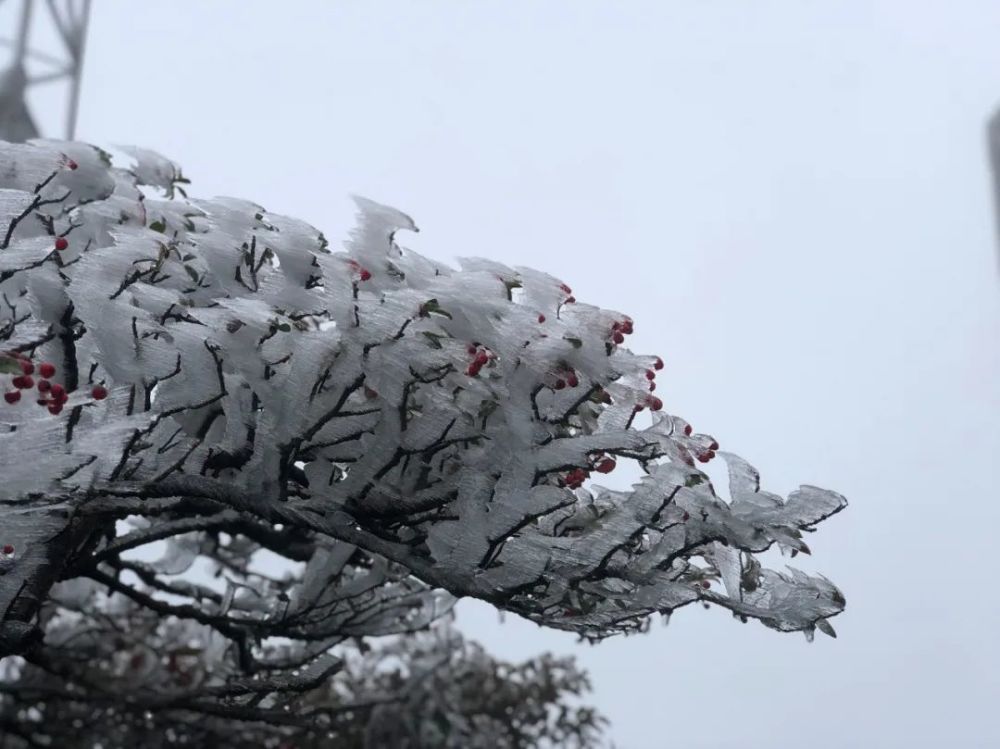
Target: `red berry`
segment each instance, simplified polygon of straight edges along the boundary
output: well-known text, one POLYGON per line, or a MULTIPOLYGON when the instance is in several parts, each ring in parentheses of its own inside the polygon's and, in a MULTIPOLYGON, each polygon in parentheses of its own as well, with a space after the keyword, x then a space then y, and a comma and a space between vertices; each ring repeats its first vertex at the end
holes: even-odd
POLYGON ((48 380, 40 379, 37 384, 37 390, 41 393, 45 393, 49 392, 51 388, 51 384, 48 380))
POLYGON ((719 444, 713 439, 709 446, 708 450, 713 451, 718 450, 719 446, 719 444))
POLYGON ((467 375, 471 377, 477 376, 481 368, 474 363, 470 364, 466 371, 467 375))
POLYGON ((64 406, 60 403, 51 403, 48 407, 49 413, 53 415, 58 415, 62 410, 64 406))
POLYGON ((476 356, 473 363, 480 367, 486 364, 489 360, 489 356, 486 352, 480 351, 476 356))
POLYGON ((596 465, 595 471, 606 474, 611 472, 616 466, 616 461, 611 458, 605 458, 596 465))
POLYGON ((655 372, 652 370, 647 369, 645 372, 645 377, 649 380, 654 380, 656 376, 655 372))
POLYGON ((67 163, 67 167, 71 170, 76 170, 78 167, 78 163, 71 159, 68 159, 67 163))
POLYGON ((615 331, 612 337, 614 343, 619 344, 624 343, 624 337, 621 332, 615 331))
POLYGON ((572 372, 568 374, 566 380, 569 387, 577 387, 579 383, 577 376, 572 372))
POLYGON ((15 549, 14 545, 9 544, 5 544, 2 548, 2 552, 6 555, 10 555, 14 553, 15 549))
POLYGON ((55 373, 56 369, 54 365, 47 362, 43 362, 39 367, 39 373, 41 377, 47 379, 53 377, 55 373))
POLYGON ((537 319, 539 324, 540 323, 544 323, 546 319, 545 315, 543 314, 539 314, 537 319))
POLYGON ((689 425, 685 425, 684 430, 685 435, 690 436, 692 433, 692 429, 691 425, 687 424, 689 425))
POLYGON ((467 347, 467 351, 469 355, 473 356, 477 353, 477 349, 476 345, 472 344, 471 344, 467 347))
POLYGON ((22 375, 12 378, 11 382, 16 389, 27 389, 34 386, 34 381, 32 377, 27 375, 22 375))
POLYGON ((650 396, 647 402, 651 409, 651 410, 658 411, 662 409, 663 405, 662 400, 655 396, 650 396))
POLYGON ((709 589, 711 585, 710 581, 706 580, 702 580, 700 584, 703 589, 709 589))
POLYGON ((697 455, 697 459, 699 462, 706 463, 712 460, 715 456, 714 451, 708 450, 697 455))
POLYGON ((649 388, 650 392, 654 391, 656 388, 656 383, 650 380, 649 384, 649 388))
POLYGON ((107 397, 108 393, 107 389, 101 385, 96 385, 92 388, 91 393, 93 399, 98 400, 102 400, 107 397))
POLYGON ((66 392, 64 386, 57 383, 52 384, 50 391, 52 399, 57 401, 66 398, 66 392))
POLYGON ((655 359, 653 366, 655 370, 662 370, 664 366, 662 359, 658 355, 655 359))
POLYGON ((682 517, 683 521, 687 521, 690 520, 690 514, 686 511, 685 510, 682 517))
POLYGON ((371 278, 371 274, 366 268, 362 268, 360 272, 360 277, 361 281, 366 281, 371 278))
POLYGON ((21 395, 20 391, 17 390, 13 391, 9 391, 4 393, 4 399, 7 403, 12 405, 17 403, 21 399, 21 395))
POLYGON ((559 378, 555 382, 553 386, 555 390, 560 390, 566 388, 566 383, 563 379, 559 378))
POLYGON ((567 284, 563 283, 561 283, 559 288, 565 293, 567 294, 571 294, 572 290, 567 284))
POLYGON ((68 248, 68 241, 63 237, 57 237, 55 241, 55 249, 58 251, 62 251, 68 248))
POLYGON ((620 330, 622 324, 616 321, 612 323, 612 331, 616 331, 620 330))
POLYGON ((574 303, 576 302, 575 297, 571 295, 565 301, 565 303, 569 304, 574 303))
POLYGON ((19 362, 20 369, 24 375, 32 375, 35 369, 34 364, 28 360, 22 358, 19 362))

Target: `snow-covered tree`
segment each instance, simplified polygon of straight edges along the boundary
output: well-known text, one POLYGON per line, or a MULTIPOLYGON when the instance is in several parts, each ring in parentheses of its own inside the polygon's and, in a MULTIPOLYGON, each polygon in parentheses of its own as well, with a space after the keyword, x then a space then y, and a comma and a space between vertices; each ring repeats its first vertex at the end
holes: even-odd
MULTIPOLYGON (((758 556, 774 545, 791 554, 809 551, 801 535, 847 505, 838 493, 804 485, 784 499, 761 489, 756 469, 677 416, 666 414, 654 388, 662 359, 629 351, 630 317, 577 301, 565 282, 539 271, 466 257, 456 270, 398 245, 396 233, 417 228, 399 211, 360 199, 360 224, 340 253, 313 227, 239 199, 187 199, 177 165, 145 150, 123 149, 128 165, 115 166, 109 153, 81 143, 0 144, 0 514, 0 656, 18 654, 5 686, 25 712, 31 684, 45 684, 53 700, 101 699, 108 684, 148 713, 170 708, 234 721, 303 714, 303 699, 318 700, 311 715, 328 731, 341 731, 336 710, 353 700, 427 699, 458 705, 462 689, 422 691, 415 683, 440 653, 444 674, 500 668, 484 655, 449 655, 454 635, 439 625, 457 597, 475 597, 539 623, 594 639, 646 629, 651 617, 696 602, 721 606, 778 630, 834 633, 827 620, 845 607, 841 592, 824 577, 766 569, 758 556), (406 676, 345 679, 356 639, 383 635, 440 643, 398 647, 406 676), (600 486, 597 480, 625 460, 640 466, 644 476, 625 492, 600 486), (722 497, 699 466, 720 457, 728 470, 728 496, 722 497)), ((575 672, 554 680, 546 670, 546 705, 579 688, 575 672)), ((385 730, 429 731, 425 722, 382 720, 385 730)))
POLYGON ((28 662, 12 662, 0 683, 0 747, 115 747, 220 746, 234 749, 360 747, 453 747, 596 747, 601 739, 604 719, 577 699, 591 687, 570 659, 545 656, 517 665, 500 662, 444 625, 367 645, 363 639, 344 640, 335 646, 336 655, 316 657, 320 642, 299 652, 286 646, 266 647, 251 673, 244 673, 228 656, 228 638, 192 619, 164 618, 156 611, 117 595, 110 607, 92 599, 85 608, 61 598, 60 607, 76 616, 50 626, 45 652, 28 655, 28 662))

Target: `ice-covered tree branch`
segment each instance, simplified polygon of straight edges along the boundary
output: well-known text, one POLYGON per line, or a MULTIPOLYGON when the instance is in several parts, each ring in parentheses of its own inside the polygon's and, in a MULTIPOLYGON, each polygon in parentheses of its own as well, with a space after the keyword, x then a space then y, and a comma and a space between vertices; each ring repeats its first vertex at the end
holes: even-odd
POLYGON ((627 348, 634 323, 627 315, 577 301, 563 281, 536 270, 468 257, 454 269, 399 246, 396 234, 417 227, 398 211, 359 198, 360 225, 338 253, 315 228, 242 200, 182 198, 182 174, 173 163, 140 149, 121 167, 101 150, 77 143, 40 142, 0 146, 0 381, 0 514, 0 653, 31 653, 52 623, 61 585, 93 585, 131 606, 205 627, 234 644, 238 669, 249 674, 267 668, 257 644, 272 636, 294 639, 305 662, 320 656, 310 646, 365 634, 405 633, 427 627, 448 610, 454 597, 473 596, 538 622, 594 639, 645 628, 649 618, 700 600, 779 630, 832 631, 827 620, 845 607, 842 594, 824 577, 765 569, 757 556, 769 547, 808 553, 803 535, 847 504, 837 493, 805 485, 785 499, 763 490, 754 468, 679 417, 666 414, 654 391, 663 360, 627 348), (170 578, 198 561, 209 560, 230 582, 226 593, 170 578), (628 460, 641 467, 644 477, 624 492, 600 486, 598 479, 628 460), (270 579, 250 560, 266 551, 293 565, 285 579, 270 579), (699 464, 719 458, 728 466, 728 498, 721 497, 699 464), (159 562, 138 561, 131 555, 156 543, 166 548, 159 562))

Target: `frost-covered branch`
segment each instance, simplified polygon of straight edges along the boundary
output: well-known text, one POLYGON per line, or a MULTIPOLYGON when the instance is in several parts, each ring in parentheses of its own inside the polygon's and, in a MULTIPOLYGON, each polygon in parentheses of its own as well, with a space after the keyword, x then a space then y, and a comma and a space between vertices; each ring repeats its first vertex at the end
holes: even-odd
POLYGON ((131 166, 116 166, 104 151, 79 143, 0 144, 0 353, 0 505, 3 552, 0 573, 0 653, 35 653, 58 605, 57 584, 93 585, 152 614, 203 626, 230 642, 235 666, 245 674, 265 669, 256 645, 274 636, 293 640, 308 663, 312 644, 361 635, 406 633, 432 626, 457 597, 474 596, 543 624, 594 638, 643 629, 651 617, 700 600, 777 629, 833 632, 827 620, 845 607, 843 595, 823 577, 764 569, 758 555, 774 545, 793 553, 810 551, 801 537, 847 504, 834 492, 805 485, 785 499, 761 489, 755 469, 680 418, 666 413, 654 391, 663 360, 629 350, 630 317, 576 300, 565 282, 536 270, 467 257, 454 269, 399 246, 396 234, 417 227, 398 211, 359 198, 360 224, 339 253, 313 227, 242 200, 173 198, 183 176, 175 165, 149 152, 133 149, 131 166), (598 480, 624 461, 635 461, 644 477, 625 492, 604 488, 598 480), (206 562, 228 582, 218 589, 172 577, 206 562), (728 498, 722 498, 698 464, 723 459, 729 472, 728 498), (285 559, 286 577, 267 576, 257 562, 266 553, 285 559), (135 558, 156 544, 165 548, 158 562, 135 558))

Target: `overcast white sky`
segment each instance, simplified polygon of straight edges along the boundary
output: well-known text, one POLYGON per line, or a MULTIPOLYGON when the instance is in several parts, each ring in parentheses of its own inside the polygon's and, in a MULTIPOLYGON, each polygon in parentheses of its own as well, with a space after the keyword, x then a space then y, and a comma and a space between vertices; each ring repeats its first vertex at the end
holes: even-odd
MULTIPOLYGON (((679 611, 668 628, 592 648, 520 621, 499 625, 494 611, 476 605, 462 607, 461 624, 497 654, 520 659, 545 649, 576 654, 594 678, 596 704, 613 720, 612 736, 623 749, 674 747, 1000 747, 1000 659, 996 553, 1000 506, 1000 289, 982 125, 1000 98, 1000 2, 689 0, 685 2, 95 2, 77 135, 86 141, 145 145, 181 162, 198 195, 234 194, 310 221, 336 239, 352 226, 351 192, 395 205, 412 214, 423 231, 403 243, 442 260, 469 254, 538 267, 565 278, 578 298, 629 313, 637 320, 633 347, 665 358, 659 391, 667 406, 760 467, 766 487, 783 493, 806 482, 847 494, 852 505, 808 540, 815 556, 801 566, 827 574, 847 593, 848 611, 833 622, 841 636, 812 643, 698 608, 679 611)), ((58 135, 54 96, 37 99, 43 124, 58 135)))

